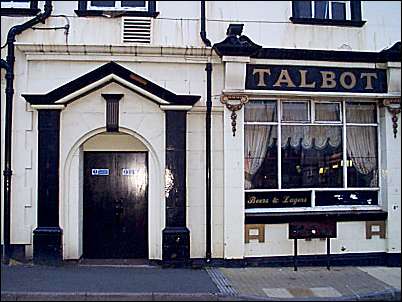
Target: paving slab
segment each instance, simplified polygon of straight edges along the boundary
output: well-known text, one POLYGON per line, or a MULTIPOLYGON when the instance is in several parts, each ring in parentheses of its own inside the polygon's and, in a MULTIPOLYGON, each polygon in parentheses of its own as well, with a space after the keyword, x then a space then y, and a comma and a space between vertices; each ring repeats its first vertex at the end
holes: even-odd
POLYGON ((323 267, 299 267, 298 271, 294 271, 292 267, 278 268, 259 267, 235 268, 226 268, 210 267, 199 269, 175 269, 141 264, 137 266, 131 264, 127 266, 121 265, 104 266, 94 265, 68 265, 57 267, 22 265, 1 266, 1 301, 172 301, 319 301, 400 301, 400 268, 374 267, 332 267, 329 271, 323 267))
POLYGON ((178 269, 154 267, 153 268, 119 267, 64 266, 60 267, 31 266, 25 265, 18 265, 16 266, 1 266, 1 290, 9 292, 18 292, 20 293, 29 292, 80 293, 159 293, 219 293, 218 289, 205 270, 197 269, 178 269))
POLYGON ((395 288, 401 290, 401 267, 381 267, 375 266, 371 267, 367 266, 369 267, 359 267, 359 269, 365 272, 374 277, 395 288))
MULTIPOLYGON (((368 300, 372 298, 386 297, 390 300, 396 299, 395 293, 395 289, 391 284, 384 282, 376 277, 357 267, 334 267, 330 270, 320 267, 299 267, 298 271, 294 271, 292 267, 279 268, 255 267, 247 268, 219 268, 227 279, 228 284, 241 296, 258 297, 270 299, 291 300, 346 300, 350 299, 357 300, 368 300)), ((393 268, 382 268, 384 269, 371 270, 378 274, 393 270, 393 268)), ((400 296, 400 286, 399 288, 399 298, 400 296)))

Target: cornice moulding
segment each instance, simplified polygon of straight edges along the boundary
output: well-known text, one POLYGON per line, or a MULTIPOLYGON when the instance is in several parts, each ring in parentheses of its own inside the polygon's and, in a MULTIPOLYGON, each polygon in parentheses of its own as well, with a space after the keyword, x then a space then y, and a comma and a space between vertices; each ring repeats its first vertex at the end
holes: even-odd
POLYGON ((27 54, 50 54, 54 53, 77 54, 91 55, 92 54, 125 55, 142 56, 140 55, 157 56, 175 56, 198 57, 208 58, 209 57, 218 57, 212 50, 212 48, 198 47, 176 47, 129 45, 81 45, 73 44, 75 45, 53 44, 38 44, 17 42, 15 44, 20 51, 27 54))

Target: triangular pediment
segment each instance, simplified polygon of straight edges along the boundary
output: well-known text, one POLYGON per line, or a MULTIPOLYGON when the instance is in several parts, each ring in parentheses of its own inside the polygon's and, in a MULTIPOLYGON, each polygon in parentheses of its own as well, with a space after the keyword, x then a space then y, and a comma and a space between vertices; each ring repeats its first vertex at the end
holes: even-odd
POLYGON ((169 106, 193 106, 200 98, 200 96, 192 95, 178 95, 148 80, 126 68, 114 62, 109 62, 88 73, 81 76, 45 94, 22 94, 27 102, 34 106, 64 106, 91 92, 101 88, 110 83, 117 83, 135 92, 144 96, 160 105, 169 106))

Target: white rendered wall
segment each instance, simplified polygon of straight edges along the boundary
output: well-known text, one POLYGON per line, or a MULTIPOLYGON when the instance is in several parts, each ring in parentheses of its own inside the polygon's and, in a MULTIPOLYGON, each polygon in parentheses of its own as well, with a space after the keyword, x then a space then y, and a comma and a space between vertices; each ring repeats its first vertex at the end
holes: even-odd
MULTIPOLYGON (((244 23, 244 34, 251 38, 254 42, 265 47, 286 48, 332 49, 344 49, 366 51, 378 51, 393 45, 396 41, 400 41, 401 15, 401 3, 397 1, 362 1, 362 19, 368 22, 362 27, 331 26, 294 24, 288 19, 292 16, 291 1, 207 1, 207 29, 208 37, 213 44, 222 41, 226 36, 226 29, 230 23, 244 23)), ((71 26, 67 41, 63 30, 51 31, 38 31, 28 30, 18 37, 17 41, 29 43, 56 44, 114 45, 121 44, 121 18, 91 17, 78 17, 74 11, 78 6, 76 1, 53 1, 54 8, 52 15, 66 15, 71 26)), ((157 1, 158 17, 153 19, 152 45, 162 46, 205 47, 199 35, 200 29, 200 1, 157 1)), ((31 17, 2 17, 2 45, 4 44, 7 31, 11 24, 19 23, 31 17)), ((63 26, 67 23, 63 17, 51 17, 45 24, 36 27, 57 26, 63 26)), ((39 7, 43 8, 44 1, 39 1, 39 7)))
MULTIPOLYGON (((369 252, 382 252, 386 251, 387 244, 387 240, 379 238, 379 236, 374 236, 370 239, 366 239, 365 222, 337 222, 337 238, 331 239, 331 254, 340 254, 369 252)), ((288 239, 288 224, 267 224, 265 227, 265 243, 252 242, 245 244, 245 257, 280 256, 292 256, 294 252, 293 247, 293 239, 288 239)), ((326 254, 326 240, 313 239, 310 241, 302 240, 298 240, 298 255, 303 255, 326 254)))
MULTIPOLYGON (((381 174, 383 187, 383 199, 385 200, 384 209, 388 212, 387 237, 387 244, 386 251, 390 253, 401 253, 401 164, 401 113, 398 114, 397 131, 396 137, 394 137, 393 129, 392 114, 387 108, 382 108, 380 114, 382 157, 382 164, 384 168, 381 174)), ((399 101, 400 103, 401 79, 401 63, 388 63, 388 89, 390 93, 399 93, 399 101)))

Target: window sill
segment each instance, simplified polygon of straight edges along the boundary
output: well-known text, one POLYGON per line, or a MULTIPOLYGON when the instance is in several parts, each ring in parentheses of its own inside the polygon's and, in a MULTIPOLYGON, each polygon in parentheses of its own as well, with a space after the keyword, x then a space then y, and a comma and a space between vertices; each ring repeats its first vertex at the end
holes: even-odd
POLYGON ((266 213, 246 213, 245 218, 245 224, 272 224, 287 223, 297 221, 324 221, 330 219, 338 221, 372 221, 383 220, 387 219, 387 212, 380 210, 358 210, 354 211, 337 211, 315 212, 285 212, 280 213, 276 212, 266 213))
POLYGON ((93 16, 104 16, 117 17, 126 16, 145 17, 149 17, 156 18, 159 14, 159 12, 136 11, 118 11, 112 10, 114 11, 102 10, 75 10, 75 12, 78 16, 82 17, 93 16))
POLYGON ((24 8, 1 8, 0 13, 1 16, 33 16, 37 15, 40 11, 40 9, 24 8))
POLYGON ((305 18, 300 18, 292 17, 288 19, 293 23, 298 24, 316 25, 335 26, 356 27, 362 27, 366 22, 367 21, 347 20, 339 20, 325 19, 305 18))

